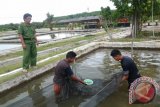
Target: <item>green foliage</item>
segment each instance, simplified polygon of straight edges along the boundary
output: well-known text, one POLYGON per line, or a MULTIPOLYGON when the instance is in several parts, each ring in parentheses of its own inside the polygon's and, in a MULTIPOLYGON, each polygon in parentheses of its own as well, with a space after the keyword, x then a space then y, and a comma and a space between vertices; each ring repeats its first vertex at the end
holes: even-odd
POLYGON ((48 26, 52 32, 53 29, 53 25, 54 15, 53 15, 49 13, 47 13, 47 19, 45 21, 48 26))
POLYGON ((118 17, 129 17, 127 16, 132 17, 134 13, 135 10, 140 16, 141 20, 145 22, 147 20, 151 17, 152 11, 152 3, 153 1, 153 6, 154 16, 160 15, 160 0, 109 0, 113 2, 117 9, 117 11, 116 9, 118 15, 120 16, 118 17))
POLYGON ((101 7, 101 14, 105 20, 109 21, 110 19, 111 21, 111 11, 110 7, 107 6, 106 8, 101 7))
POLYGON ((152 5, 153 7, 153 15, 157 17, 154 17, 154 19, 159 17, 158 16, 160 15, 160 0, 109 0, 113 2, 117 9, 116 10, 116 16, 121 17, 119 18, 123 17, 127 17, 131 18, 132 16, 132 24, 133 29, 135 29, 133 33, 134 36, 138 35, 140 32, 142 28, 142 23, 145 22, 151 18, 152 14, 152 5))
POLYGON ((40 29, 38 28, 43 28, 44 26, 44 22, 33 22, 32 24, 35 28, 40 29))
POLYGON ((109 0, 113 2, 117 9, 116 11, 118 11, 116 13, 119 18, 126 17, 130 16, 131 14, 131 7, 130 9, 131 0, 109 0))
MULTIPOLYGON (((17 30, 19 25, 20 24, 16 24, 10 23, 11 24, 0 25, 0 31, 6 31, 17 30)), ((36 29, 41 28, 45 27, 44 26, 44 23, 42 22, 33 22, 32 24, 36 29)))
POLYGON ((19 25, 17 24, 9 23, 11 24, 0 25, 0 31, 4 31, 13 30, 17 30, 19 25))

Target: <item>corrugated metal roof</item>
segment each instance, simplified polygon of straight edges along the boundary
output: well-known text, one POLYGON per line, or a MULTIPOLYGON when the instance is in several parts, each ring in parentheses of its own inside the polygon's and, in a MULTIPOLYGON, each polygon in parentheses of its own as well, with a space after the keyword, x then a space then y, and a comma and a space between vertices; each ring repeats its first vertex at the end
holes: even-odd
POLYGON ((100 16, 89 16, 87 17, 83 17, 70 19, 62 20, 61 20, 56 23, 66 23, 77 22, 91 20, 96 20, 96 19, 100 20, 100 16))

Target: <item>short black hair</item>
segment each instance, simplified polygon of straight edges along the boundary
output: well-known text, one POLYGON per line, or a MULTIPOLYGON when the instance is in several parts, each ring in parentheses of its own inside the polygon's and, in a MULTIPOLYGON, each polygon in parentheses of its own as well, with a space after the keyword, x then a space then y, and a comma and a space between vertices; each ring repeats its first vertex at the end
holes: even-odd
POLYGON ((25 19, 30 16, 31 17, 33 16, 29 13, 25 13, 23 16, 23 19, 25 19))
POLYGON ((75 52, 71 51, 70 51, 66 54, 66 58, 75 58, 77 55, 75 52))
POLYGON ((110 55, 113 57, 118 56, 116 55, 121 55, 121 53, 118 49, 114 49, 112 50, 110 55))

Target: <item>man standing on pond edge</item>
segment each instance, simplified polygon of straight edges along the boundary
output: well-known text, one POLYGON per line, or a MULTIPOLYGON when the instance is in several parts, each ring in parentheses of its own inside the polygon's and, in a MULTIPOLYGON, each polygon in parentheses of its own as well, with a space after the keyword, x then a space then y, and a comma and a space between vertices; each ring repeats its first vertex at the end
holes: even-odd
POLYGON ((25 15, 24 13, 23 20, 24 18, 24 23, 21 23, 18 29, 18 32, 19 36, 23 49, 23 72, 27 72, 29 68, 29 66, 34 67, 32 68, 36 67, 37 57, 37 52, 36 43, 38 46, 38 42, 35 34, 36 34, 35 28, 33 28, 30 22, 31 22, 32 16, 31 14, 27 13, 25 15))

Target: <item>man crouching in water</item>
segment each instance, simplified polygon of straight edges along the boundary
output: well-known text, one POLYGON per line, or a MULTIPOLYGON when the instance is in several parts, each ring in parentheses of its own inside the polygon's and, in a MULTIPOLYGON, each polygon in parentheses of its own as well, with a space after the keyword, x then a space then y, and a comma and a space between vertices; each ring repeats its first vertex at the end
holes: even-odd
POLYGON ((111 51, 111 55, 115 60, 120 62, 121 64, 121 66, 123 70, 122 82, 124 80, 128 80, 128 90, 130 87, 132 82, 138 78, 142 76, 139 74, 139 71, 135 63, 131 58, 127 56, 123 56, 119 50, 115 49, 111 51))
POLYGON ((80 83, 85 84, 85 83, 74 75, 72 70, 70 66, 70 64, 74 62, 76 58, 76 53, 72 51, 71 51, 66 54, 66 58, 62 60, 57 64, 55 68, 55 72, 54 79, 53 78, 54 84, 53 89, 56 97, 60 95, 60 94, 64 94, 60 96, 62 96, 64 97, 68 96, 68 94, 73 85, 74 84, 70 84, 71 81, 73 81, 71 80, 76 81, 80 83))

